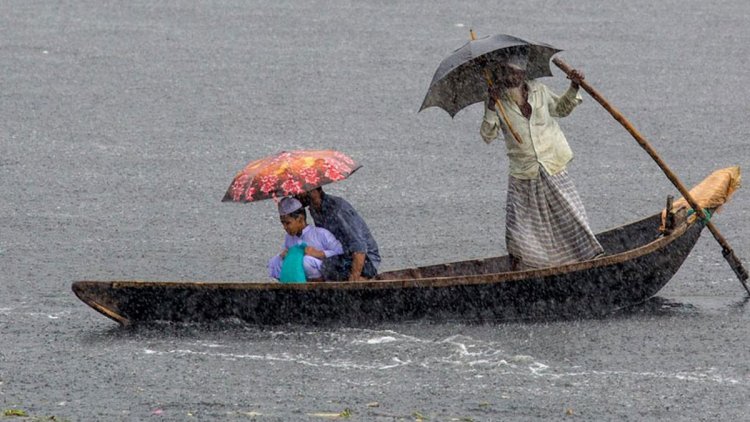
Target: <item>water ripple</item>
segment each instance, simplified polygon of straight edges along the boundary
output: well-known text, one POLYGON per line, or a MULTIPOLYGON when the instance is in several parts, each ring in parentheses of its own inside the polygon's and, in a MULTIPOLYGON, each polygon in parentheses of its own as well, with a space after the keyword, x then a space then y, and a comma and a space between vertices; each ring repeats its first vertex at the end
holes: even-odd
POLYGON ((316 331, 294 332, 276 331, 262 333, 264 339, 253 338, 250 346, 243 345, 233 342, 228 345, 216 340, 200 340, 178 347, 164 347, 162 351, 157 347, 142 349, 145 355, 199 356, 218 359, 281 362, 310 367, 331 368, 359 371, 388 371, 411 367, 444 371, 454 371, 459 376, 471 378, 493 377, 507 375, 553 380, 570 379, 585 383, 617 377, 640 379, 669 379, 694 383, 741 384, 740 380, 720 374, 716 368, 700 369, 693 371, 667 372, 646 372, 607 370, 588 370, 579 366, 569 367, 546 361, 524 354, 516 354, 505 351, 501 344, 464 335, 452 335, 444 338, 428 339, 389 330, 343 329, 335 331, 316 331), (237 347, 252 347, 254 352, 243 350, 230 350, 237 347))

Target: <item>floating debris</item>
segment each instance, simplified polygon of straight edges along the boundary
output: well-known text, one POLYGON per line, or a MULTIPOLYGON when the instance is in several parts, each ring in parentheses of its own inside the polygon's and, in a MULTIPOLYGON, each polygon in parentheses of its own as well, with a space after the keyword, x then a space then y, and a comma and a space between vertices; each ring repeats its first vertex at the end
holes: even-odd
POLYGON ((254 417, 263 416, 263 414, 259 412, 252 411, 246 412, 240 412, 242 411, 236 413, 239 415, 241 415, 250 417, 254 417))
POLYGON ((345 418, 350 418, 353 414, 349 408, 345 408, 342 412, 338 413, 331 413, 321 412, 309 414, 307 415, 309 416, 334 419, 345 418))
POLYGON ((13 416, 24 417, 28 417, 28 413, 23 410, 19 409, 8 409, 3 412, 4 416, 13 416))

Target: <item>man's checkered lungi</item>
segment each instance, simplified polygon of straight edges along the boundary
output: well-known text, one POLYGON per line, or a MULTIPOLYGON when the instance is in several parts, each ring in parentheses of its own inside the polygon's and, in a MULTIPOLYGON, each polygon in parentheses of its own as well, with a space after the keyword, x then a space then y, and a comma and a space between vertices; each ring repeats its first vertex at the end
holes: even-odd
POLYGON ((537 268, 553 266, 589 259, 603 252, 603 248, 596 239, 589 226, 585 210, 573 183, 566 170, 550 176, 540 165, 540 176, 536 179, 526 180, 509 177, 506 212, 506 241, 508 253, 520 261, 520 268, 537 268))

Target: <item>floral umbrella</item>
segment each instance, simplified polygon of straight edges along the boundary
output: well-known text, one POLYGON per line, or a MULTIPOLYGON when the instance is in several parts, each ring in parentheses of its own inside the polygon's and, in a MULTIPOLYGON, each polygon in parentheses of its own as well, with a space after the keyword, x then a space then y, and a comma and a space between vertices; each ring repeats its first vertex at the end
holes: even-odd
POLYGON ((343 153, 332 150, 299 150, 295 151, 283 151, 275 155, 251 162, 235 176, 222 201, 227 202, 249 202, 266 199, 295 195, 329 183, 345 179, 361 167, 352 159, 343 153))

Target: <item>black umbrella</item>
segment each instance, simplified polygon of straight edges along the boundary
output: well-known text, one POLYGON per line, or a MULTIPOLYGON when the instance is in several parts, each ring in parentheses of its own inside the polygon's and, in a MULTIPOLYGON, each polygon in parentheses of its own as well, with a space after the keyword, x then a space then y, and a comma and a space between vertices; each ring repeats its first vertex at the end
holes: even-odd
POLYGON ((504 62, 510 57, 521 55, 527 58, 526 73, 528 79, 552 75, 549 64, 551 57, 561 50, 547 44, 533 42, 505 34, 499 34, 469 41, 444 59, 440 64, 434 75, 428 91, 420 109, 436 106, 445 110, 453 117, 460 110, 472 104, 486 100, 488 85, 485 69, 490 69, 504 62))

